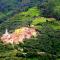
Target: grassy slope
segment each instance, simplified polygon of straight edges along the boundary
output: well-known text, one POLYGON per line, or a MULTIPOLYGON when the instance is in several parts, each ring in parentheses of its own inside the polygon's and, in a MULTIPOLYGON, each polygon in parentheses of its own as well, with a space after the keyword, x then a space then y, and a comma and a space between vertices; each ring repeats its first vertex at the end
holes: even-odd
POLYGON ((32 21, 32 25, 34 25, 38 27, 38 26, 43 27, 40 25, 44 23, 49 24, 53 29, 57 30, 60 29, 60 21, 55 21, 57 20, 53 18, 49 18, 39 17, 37 18, 32 21), (49 23, 47 23, 47 22, 48 22, 49 23))
POLYGON ((31 20, 35 19, 33 18, 34 16, 38 16, 39 15, 39 10, 36 7, 34 7, 25 12, 21 12, 11 17, 11 18, 9 18, 7 20, 0 24, 0 32, 3 32, 3 30, 5 30, 7 28, 11 30, 15 29, 16 27, 19 27, 19 26, 26 26, 28 21, 29 22, 31 20), (33 13, 32 12, 33 12, 33 13), (32 14, 31 14, 32 13, 32 14))

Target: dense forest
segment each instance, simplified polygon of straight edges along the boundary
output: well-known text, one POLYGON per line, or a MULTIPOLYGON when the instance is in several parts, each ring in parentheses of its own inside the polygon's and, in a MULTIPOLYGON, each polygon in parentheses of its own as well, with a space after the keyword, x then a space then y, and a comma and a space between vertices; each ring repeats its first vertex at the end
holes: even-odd
MULTIPOLYGON (((60 60, 60 0, 0 0, 0 60, 60 60), (5 34, 3 33, 9 34, 7 33, 12 34, 13 37, 18 34, 18 36, 20 32, 21 34, 21 31, 24 32, 23 34, 26 38, 23 39, 25 40, 21 43, 20 41, 19 44, 14 44, 16 43, 10 44, 12 43, 6 44, 4 44, 4 38, 2 41, 1 37, 5 34), (27 31, 29 28, 29 32, 32 34, 30 35, 29 36, 24 33, 26 27, 27 31), (17 34, 14 33, 16 32, 17 34), (36 37, 34 36, 37 35, 36 37), (34 32, 31 32, 32 31, 34 32)), ((8 38, 7 42, 9 40, 8 38)), ((18 42, 18 39, 17 40, 18 42)))

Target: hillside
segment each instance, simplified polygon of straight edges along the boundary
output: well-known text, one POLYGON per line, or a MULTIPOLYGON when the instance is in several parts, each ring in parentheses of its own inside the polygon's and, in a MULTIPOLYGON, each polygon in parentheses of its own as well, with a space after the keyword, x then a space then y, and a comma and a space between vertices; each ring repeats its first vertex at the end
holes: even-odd
POLYGON ((11 1, 7 0, 0 0, 0 60, 59 60, 60 58, 60 2, 59 4, 60 0, 55 1, 57 0, 9 0, 11 1), (18 44, 15 43, 19 42, 18 43, 18 44))

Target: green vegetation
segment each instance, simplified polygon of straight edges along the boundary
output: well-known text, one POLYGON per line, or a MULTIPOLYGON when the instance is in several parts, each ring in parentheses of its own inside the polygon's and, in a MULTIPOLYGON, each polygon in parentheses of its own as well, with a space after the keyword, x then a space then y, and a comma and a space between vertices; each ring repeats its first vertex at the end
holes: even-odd
POLYGON ((6 0, 4 0, 5 4, 7 3, 7 6, 9 2, 10 6, 9 4, 10 7, 5 9, 4 11, 0 11, 0 35, 2 35, 5 31, 6 27, 9 31, 9 32, 13 32, 15 29, 25 26, 29 27, 33 27, 37 30, 38 34, 39 35, 35 38, 31 37, 33 38, 27 40, 27 38, 24 42, 24 44, 14 45, 8 44, 10 45, 4 45, 1 41, 0 44, 0 60, 60 60, 60 0, 45 0, 43 1, 39 0, 41 1, 35 0, 33 0, 33 4, 31 3, 28 4, 32 4, 27 7, 26 5, 24 8, 18 7, 19 8, 15 7, 19 5, 20 6, 19 4, 21 4, 19 1, 17 4, 16 0, 14 3, 14 0, 11 0, 10 2, 6 0), (23 9, 23 11, 18 10, 20 9, 23 9), (10 9, 12 10, 9 10, 10 9))

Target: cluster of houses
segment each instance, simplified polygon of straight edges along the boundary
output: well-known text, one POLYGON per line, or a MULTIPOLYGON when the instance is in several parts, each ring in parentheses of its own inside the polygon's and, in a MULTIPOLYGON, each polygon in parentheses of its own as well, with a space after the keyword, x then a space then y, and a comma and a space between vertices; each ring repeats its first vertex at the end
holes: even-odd
POLYGON ((12 44, 16 44, 23 43, 23 41, 26 39, 30 39, 32 37, 36 37, 37 35, 37 33, 35 29, 33 28, 25 27, 21 27, 23 28, 17 29, 12 33, 9 33, 7 29, 6 29, 5 33, 1 36, 1 41, 5 44, 10 44, 8 43, 12 44))

